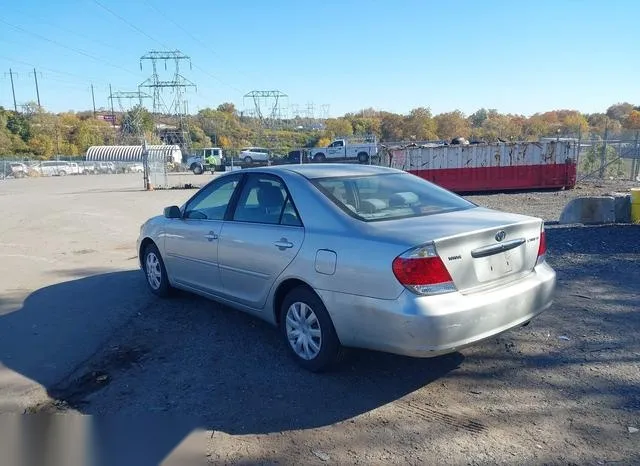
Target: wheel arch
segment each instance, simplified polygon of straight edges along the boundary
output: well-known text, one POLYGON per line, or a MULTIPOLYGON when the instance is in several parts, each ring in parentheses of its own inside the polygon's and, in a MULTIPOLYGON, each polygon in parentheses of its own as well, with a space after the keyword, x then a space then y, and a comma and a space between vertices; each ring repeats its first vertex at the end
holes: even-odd
POLYGON ((314 293, 321 301, 322 299, 308 283, 301 279, 297 278, 287 278, 278 285, 274 294, 271 308, 273 316, 273 321, 276 325, 280 325, 280 309, 285 298, 290 291, 298 287, 304 287, 314 293))
POLYGON ((152 244, 158 247, 158 245, 149 237, 145 237, 140 243, 140 247, 138 253, 138 258, 139 264, 141 268, 144 268, 143 259, 143 255, 145 250, 148 246, 152 244))

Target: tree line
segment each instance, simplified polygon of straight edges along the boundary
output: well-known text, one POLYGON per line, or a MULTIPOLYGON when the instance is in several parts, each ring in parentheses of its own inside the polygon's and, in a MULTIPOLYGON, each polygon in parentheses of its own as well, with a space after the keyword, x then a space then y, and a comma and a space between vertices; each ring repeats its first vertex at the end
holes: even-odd
MULTIPOLYGON (((217 147, 232 149, 252 145, 266 146, 284 152, 294 148, 326 146, 333 138, 366 135, 375 135, 380 142, 417 142, 445 140, 461 137, 471 141, 534 141, 544 137, 619 138, 633 139, 640 130, 640 107, 626 102, 612 105, 602 113, 585 114, 574 110, 555 110, 528 116, 501 113, 494 109, 480 109, 468 116, 458 110, 433 115, 428 107, 413 108, 408 114, 399 114, 370 108, 321 121, 307 119, 296 116, 286 121, 266 123, 256 118, 245 116, 230 103, 224 103, 214 108, 207 108, 185 118, 192 148, 217 147)), ((0 108, 0 156, 27 157, 45 159, 57 156, 82 156, 90 145, 140 144, 142 134, 149 143, 162 143, 155 123, 177 126, 181 123, 167 116, 153 116, 142 106, 116 115, 116 122, 108 122, 89 111, 52 113, 34 104, 29 104, 22 113, 0 108)))

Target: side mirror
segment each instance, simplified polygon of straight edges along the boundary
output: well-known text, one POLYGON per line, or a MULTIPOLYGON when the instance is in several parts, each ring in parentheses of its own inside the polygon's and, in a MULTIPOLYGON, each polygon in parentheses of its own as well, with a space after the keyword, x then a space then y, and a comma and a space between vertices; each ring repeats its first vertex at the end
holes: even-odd
POLYGON ((170 219, 177 219, 182 218, 182 214, 179 208, 180 207, 173 205, 175 206, 166 207, 164 210, 164 217, 170 219))

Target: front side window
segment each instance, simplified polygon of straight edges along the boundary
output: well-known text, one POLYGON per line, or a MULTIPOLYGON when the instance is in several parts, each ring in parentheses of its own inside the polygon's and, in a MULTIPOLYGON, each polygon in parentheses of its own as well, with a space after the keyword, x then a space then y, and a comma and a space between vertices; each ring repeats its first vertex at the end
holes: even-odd
POLYGON ((301 222, 294 206, 282 181, 274 177, 259 175, 250 176, 241 193, 232 220, 244 222, 271 224, 280 224, 292 226, 302 226, 301 222))
POLYGON ((229 203, 240 180, 240 175, 231 175, 222 177, 201 190, 186 206, 183 216, 187 219, 212 220, 223 220, 229 203))
POLYGON ((343 210, 350 215, 363 221, 375 221, 414 217, 473 208, 474 204, 457 195, 415 176, 406 173, 398 174, 388 174, 372 175, 349 177, 334 177, 311 180, 317 188, 343 210))

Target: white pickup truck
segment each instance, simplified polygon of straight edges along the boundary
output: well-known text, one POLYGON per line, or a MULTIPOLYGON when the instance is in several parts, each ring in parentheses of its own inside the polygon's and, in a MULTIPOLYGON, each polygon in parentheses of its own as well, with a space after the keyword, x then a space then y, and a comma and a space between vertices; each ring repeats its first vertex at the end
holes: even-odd
POLYGON ((361 163, 368 163, 378 152, 378 147, 375 142, 351 143, 344 139, 335 139, 328 147, 314 148, 309 151, 309 158, 315 162, 324 162, 325 160, 346 159, 356 159, 361 163))

